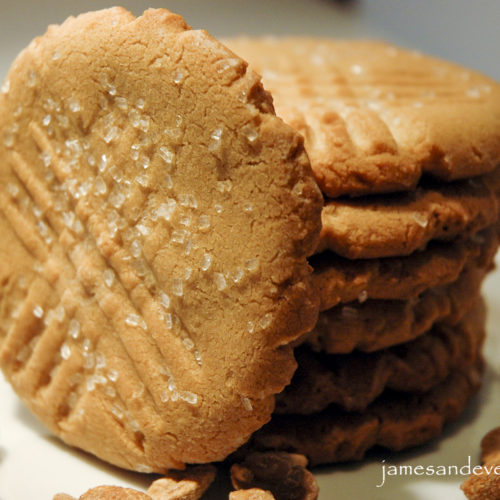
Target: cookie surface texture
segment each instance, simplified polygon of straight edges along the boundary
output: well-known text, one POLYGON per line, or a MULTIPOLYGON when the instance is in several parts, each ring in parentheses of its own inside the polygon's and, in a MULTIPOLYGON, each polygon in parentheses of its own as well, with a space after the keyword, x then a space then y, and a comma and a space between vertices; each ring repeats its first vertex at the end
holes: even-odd
POLYGON ((465 238, 495 223, 498 217, 498 195, 493 187, 497 182, 496 178, 500 177, 500 169, 490 174, 466 181, 460 181, 418 189, 411 193, 368 197, 349 200, 331 200, 326 203, 322 215, 323 224, 320 241, 317 252, 329 249, 345 257, 352 259, 366 259, 409 255, 415 251, 425 249, 430 241, 448 241, 458 238, 465 238))
POLYGON ((405 393, 424 393, 442 381, 456 368, 462 368, 473 363, 479 355, 485 336, 484 320, 485 316, 485 307, 476 300, 475 307, 456 325, 436 324, 430 331, 413 341, 369 354, 357 352, 346 355, 325 355, 321 353, 314 353, 303 347, 296 349, 296 358, 299 365, 290 385, 277 396, 277 405, 275 413, 313 414, 334 403, 349 411, 362 411, 387 389, 405 393))
POLYGON ((251 67, 263 75, 264 84, 272 93, 278 114, 303 134, 315 175, 322 190, 329 197, 398 191, 413 189, 424 173, 445 180, 464 178, 493 170, 500 163, 500 91, 497 83, 483 76, 456 65, 384 43, 371 41, 341 41, 307 38, 225 39, 228 46, 248 61, 251 67))
POLYGON ((335 307, 320 314, 317 323, 311 332, 304 337, 305 343, 310 345, 314 350, 330 353, 348 353, 355 349, 370 352, 412 340, 423 334, 438 321, 454 326, 474 305, 487 270, 471 268, 463 272, 457 281, 448 285, 427 290, 418 297, 407 301, 398 301, 368 300, 362 304, 355 302, 335 307))
POLYGON ((276 394, 288 383, 296 366, 289 342, 312 327, 317 315, 317 300, 312 291, 306 258, 317 244, 322 200, 299 135, 274 115, 270 97, 246 64, 205 32, 190 30, 181 17, 164 10, 148 10, 138 19, 120 7, 71 18, 34 41, 16 59, 4 83, 0 100, 0 152, 1 310, 0 355, 2 369, 18 394, 48 428, 68 443, 121 467, 148 472, 223 459, 269 419, 276 394))
POLYGON ((331 252, 326 252, 312 257, 309 261, 313 268, 313 284, 320 298, 320 311, 327 310, 339 304, 358 300, 362 302, 368 299, 399 300, 408 300, 416 297, 424 291, 435 286, 442 286, 455 281, 463 270, 471 265, 483 268, 489 268, 498 247, 498 231, 495 226, 491 226, 467 239, 450 242, 433 242, 424 250, 401 258, 353 260, 343 258, 331 252))

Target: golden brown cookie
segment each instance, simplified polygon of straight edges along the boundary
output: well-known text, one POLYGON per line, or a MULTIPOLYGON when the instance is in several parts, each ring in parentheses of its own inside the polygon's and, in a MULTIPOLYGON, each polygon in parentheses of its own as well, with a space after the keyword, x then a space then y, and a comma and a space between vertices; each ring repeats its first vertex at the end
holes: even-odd
POLYGON ((430 440, 441 434, 444 423, 456 419, 464 409, 469 399, 479 388, 483 363, 479 362, 462 370, 456 370, 444 381, 423 395, 415 395, 386 393, 369 406, 364 413, 345 412, 332 407, 320 413, 305 416, 293 415, 274 415, 270 423, 254 434, 250 443, 241 453, 249 449, 264 451, 269 450, 279 450, 306 455, 311 465, 362 459, 367 450, 377 445, 396 451, 415 446, 430 440))
POLYGON ((320 411, 333 403, 348 411, 362 411, 386 389, 402 392, 423 393, 444 380, 454 369, 461 368, 474 362, 480 352, 485 336, 485 308, 481 300, 476 300, 474 308, 455 327, 437 323, 430 331, 413 341, 369 354, 358 352, 345 355, 326 355, 322 353, 315 353, 303 346, 295 350, 298 367, 290 384, 276 398, 277 403, 275 413, 280 414, 312 414, 320 411))
POLYGON ((434 323, 441 321, 451 325, 455 324, 473 307, 487 270, 470 268, 463 271, 456 282, 440 287, 431 288, 415 298, 407 301, 368 300, 361 303, 355 302, 337 306, 320 314, 316 325, 311 332, 302 337, 302 341, 311 346, 314 350, 334 354, 348 353, 355 349, 371 352, 412 340, 428 331, 434 323))
POLYGON ((431 242, 424 251, 414 253, 408 256, 379 259, 349 260, 330 252, 312 256, 309 261, 314 270, 312 275, 314 287, 320 298, 320 312, 329 309, 339 304, 354 301, 364 302, 368 299, 397 300, 408 300, 416 297, 429 288, 446 285, 457 280, 461 272, 470 265, 488 269, 498 248, 498 231, 495 225, 474 234, 470 239, 447 242, 431 242))
POLYGON ((370 41, 342 41, 308 38, 269 38, 255 39, 242 38, 224 41, 230 48, 247 60, 256 71, 263 75, 264 82, 272 93, 278 114, 303 134, 316 178, 323 192, 330 197, 397 191, 414 188, 424 173, 445 180, 463 178, 491 171, 500 163, 500 91, 497 83, 483 76, 453 64, 380 42, 370 41))
POLYGON ((165 10, 148 10, 138 19, 120 7, 68 19, 31 43, 12 64, 0 97, 0 256, 0 362, 4 374, 33 413, 59 438, 118 466, 144 472, 181 468, 186 463, 221 460, 270 418, 275 396, 289 381, 296 366, 289 343, 314 325, 318 302, 311 289, 307 259, 317 242, 322 201, 299 135, 273 114, 270 96, 244 62, 205 32, 190 29, 182 18, 165 10))
POLYGON ((492 187, 494 177, 500 177, 500 169, 491 174, 479 177, 472 180, 421 187, 411 193, 374 196, 348 200, 329 200, 322 211, 322 228, 320 241, 316 253, 328 249, 350 259, 367 259, 408 255, 416 251, 425 249, 429 242, 434 240, 445 241, 469 237, 478 231, 497 222, 498 216, 498 195, 492 187))
MULTIPOLYGON (((182 471, 169 471, 167 475, 152 482, 146 493, 133 489, 114 486, 99 486, 91 489, 79 497, 79 500, 199 500, 214 480, 216 475, 216 470, 215 466, 211 464, 189 467, 182 471)), ((64 493, 55 495, 53 500, 77 500, 73 497, 64 493)))

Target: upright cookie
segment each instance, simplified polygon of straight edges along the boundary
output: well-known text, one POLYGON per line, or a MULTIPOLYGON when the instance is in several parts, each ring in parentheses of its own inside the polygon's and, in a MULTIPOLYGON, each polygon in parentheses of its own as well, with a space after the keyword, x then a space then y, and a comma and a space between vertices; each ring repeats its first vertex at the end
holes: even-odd
POLYGON ((366 41, 341 41, 305 38, 271 38, 255 39, 241 38, 224 41, 228 46, 247 60, 255 70, 263 75, 264 82, 273 95, 277 113, 304 135, 306 146, 316 178, 323 192, 330 197, 397 191, 413 189, 425 173, 447 181, 477 175, 493 170, 500 162, 500 88, 496 82, 459 66, 380 42, 366 41))
POLYGON ((22 399, 47 427, 65 441, 118 466, 148 472, 182 467, 186 463, 221 460, 270 418, 275 395, 288 383, 296 366, 289 343, 314 325, 318 311, 306 260, 317 242, 322 201, 299 135, 274 115, 270 97, 245 62, 203 31, 190 30, 182 18, 165 10, 148 10, 139 19, 119 7, 70 18, 31 43, 12 64, 0 97, 0 254, 1 300, 0 359, 2 370, 22 399))

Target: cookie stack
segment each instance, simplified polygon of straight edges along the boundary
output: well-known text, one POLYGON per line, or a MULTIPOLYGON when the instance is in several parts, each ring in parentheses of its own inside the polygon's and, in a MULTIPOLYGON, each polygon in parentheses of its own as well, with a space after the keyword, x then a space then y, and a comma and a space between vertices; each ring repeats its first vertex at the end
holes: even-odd
POLYGON ((251 63, 273 95, 278 115, 303 134, 316 178, 325 197, 320 244, 310 262, 321 305, 318 324, 295 351, 299 367, 290 385, 278 396, 274 419, 254 436, 253 445, 261 449, 282 449, 306 454, 313 464, 359 459, 376 444, 394 450, 416 445, 440 434, 444 422, 457 417, 480 384, 481 350, 485 334, 485 311, 480 295, 481 282, 491 268, 498 243, 498 189, 500 154, 500 87, 492 81, 454 65, 382 43, 294 39, 229 40, 229 47, 251 63))

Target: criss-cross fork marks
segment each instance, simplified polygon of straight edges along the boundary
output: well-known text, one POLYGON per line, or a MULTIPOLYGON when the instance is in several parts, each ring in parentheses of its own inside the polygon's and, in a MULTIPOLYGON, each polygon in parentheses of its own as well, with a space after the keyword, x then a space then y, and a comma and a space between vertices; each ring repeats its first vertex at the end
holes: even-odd
MULTIPOLYGON (((109 271, 109 266, 118 278, 117 287, 113 287, 113 293, 118 291, 126 296, 124 300, 131 307, 121 307, 120 311, 123 317, 117 318, 120 331, 124 321, 128 326, 139 326, 148 332, 163 356, 169 353, 164 349, 166 335, 172 343, 183 347, 182 341, 186 339, 186 331, 182 328, 183 336, 179 339, 172 335, 168 319, 173 316, 166 312, 164 302, 161 297, 155 297, 151 291, 162 289, 152 270, 144 259, 140 259, 142 267, 133 265, 138 257, 133 243, 128 250, 114 241, 114 230, 110 228, 105 219, 106 213, 111 211, 111 207, 100 197, 89 193, 70 203, 69 209, 66 213, 66 225, 78 230, 83 234, 85 225, 87 232, 83 239, 88 242, 82 256, 88 263, 85 271, 98 271, 93 277, 80 275, 80 279, 87 278, 95 289, 104 294, 109 294, 109 287, 102 278, 109 271)), ((37 124, 31 123, 31 132, 39 148, 51 158, 50 165, 58 181, 63 185, 72 181, 67 166, 55 149, 49 138, 37 124)), ((186 359, 187 363, 197 362, 196 349, 192 349, 190 355, 178 354, 186 359)), ((125 217, 121 217, 122 233, 126 233, 128 224, 125 217)))
MULTIPOLYGON (((0 207, 32 256, 46 265, 38 264, 40 275, 31 281, 26 297, 16 310, 10 327, 2 343, 1 350, 4 370, 11 376, 14 385, 24 398, 28 399, 33 407, 43 405, 51 420, 62 426, 75 412, 80 414, 78 397, 83 396, 100 384, 109 384, 104 391, 110 399, 110 412, 119 407, 123 408, 122 417, 126 410, 123 401, 127 395, 118 386, 112 387, 111 383, 116 382, 118 374, 112 369, 106 370, 103 354, 93 354, 94 347, 107 352, 115 352, 115 358, 126 358, 126 352, 116 344, 116 338, 108 339, 114 342, 112 348, 97 338, 95 322, 86 321, 85 315, 79 315, 80 323, 74 317, 77 305, 83 306, 91 318, 99 314, 98 305, 75 278, 75 271, 58 244, 50 246, 37 234, 36 223, 37 217, 30 213, 22 213, 2 191, 0 195, 0 207), (56 265, 60 273, 54 281, 47 277, 46 269, 56 265), (49 299, 54 296, 61 297, 57 305, 49 299)), ((127 378, 134 388, 143 386, 131 362, 122 369, 122 376, 127 378)), ((107 319, 100 312, 101 332, 107 319)), ((128 420, 134 422, 134 432, 137 424, 131 414, 127 412, 128 420)), ((50 241, 58 241, 51 233, 50 241)))
MULTIPOLYGON (((101 385, 109 398, 112 413, 121 421, 126 414, 134 431, 142 419, 140 415, 132 415, 123 402, 133 392, 149 386, 148 373, 158 372, 150 368, 160 365, 171 386, 173 381, 157 343, 161 322, 158 312, 159 308, 130 265, 125 251, 117 247, 108 260, 117 278, 111 284, 103 279, 109 263, 99 250, 103 224, 98 210, 89 213, 89 199, 72 200, 64 194, 63 186, 68 176, 65 166, 47 137, 38 125, 32 124, 31 131, 40 149, 51 158, 50 165, 59 185, 53 186, 37 177, 19 152, 12 153, 8 161, 21 184, 20 193, 30 198, 33 210, 22 212, 14 199, 4 192, 0 193, 0 207, 20 239, 34 259, 45 264, 40 266, 42 277, 36 278, 30 285, 30 292, 37 282, 43 284, 45 292, 32 297, 28 291, 26 299, 2 344, 3 350, 13 349, 18 355, 26 344, 32 342, 33 350, 22 354, 19 360, 9 368, 15 385, 23 388, 24 395, 36 397, 43 389, 43 399, 50 402, 56 420, 68 419, 79 406, 77 398, 101 385), (147 351, 147 356, 132 351, 132 340, 137 341, 138 335, 147 351), (107 364, 100 348, 120 364, 120 373, 113 369, 113 362, 107 364), (54 295, 61 297, 58 306, 45 299, 54 295), (119 376, 129 380, 129 387, 123 387, 117 380, 119 376), (50 279, 48 268, 59 270, 57 277, 50 279), (32 305, 36 299, 39 310, 35 315, 32 305), (32 323, 34 327, 22 328, 27 321, 32 323), (83 310, 77 313, 77 306, 84 304, 83 310)), ((143 413, 156 414, 165 397, 160 394, 150 394, 143 413)), ((179 351, 183 351, 181 340, 171 335, 171 342, 179 342, 179 351)))

